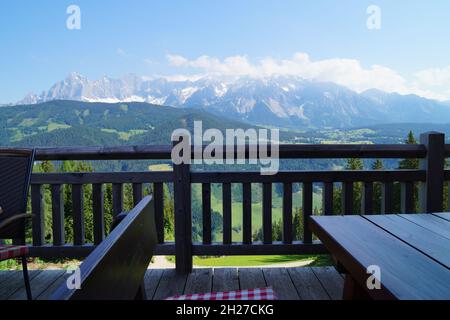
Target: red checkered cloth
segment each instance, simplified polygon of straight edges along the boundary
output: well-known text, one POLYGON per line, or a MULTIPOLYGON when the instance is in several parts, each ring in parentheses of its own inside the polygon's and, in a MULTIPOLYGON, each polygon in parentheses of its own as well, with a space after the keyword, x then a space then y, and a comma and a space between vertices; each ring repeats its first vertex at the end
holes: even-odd
POLYGON ((196 294, 180 295, 167 298, 166 300, 278 300, 271 286, 266 288, 261 288, 245 290, 224 292, 220 292, 200 294, 196 294))
POLYGON ((0 245, 0 261, 6 260, 18 257, 25 256, 28 254, 28 247, 26 246, 5 245, 4 245, 0 245))

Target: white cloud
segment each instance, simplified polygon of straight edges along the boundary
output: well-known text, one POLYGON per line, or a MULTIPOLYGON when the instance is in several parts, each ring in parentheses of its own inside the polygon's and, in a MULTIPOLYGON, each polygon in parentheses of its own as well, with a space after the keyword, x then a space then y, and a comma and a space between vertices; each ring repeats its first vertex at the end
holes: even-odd
POLYGON ((174 55, 168 54, 167 57, 168 60, 171 65, 176 66, 183 66, 190 61, 187 60, 187 59, 179 55, 174 55))
POLYGON ((432 68, 423 70, 418 72, 414 74, 414 80, 413 85, 417 88, 421 88, 424 92, 430 96, 440 100, 450 100, 450 65, 443 68, 432 68))
POLYGON ((414 93, 426 97, 443 100, 450 99, 450 66, 443 69, 430 69, 416 73, 414 81, 407 81, 404 77, 394 70, 381 65, 374 65, 364 68, 358 60, 350 59, 336 58, 312 61, 307 53, 296 53, 289 59, 275 59, 270 57, 262 59, 256 62, 252 62, 245 56, 240 55, 228 57, 221 59, 204 55, 192 60, 179 55, 167 55, 168 63, 175 67, 184 68, 198 71, 202 74, 215 76, 239 76, 266 77, 278 75, 296 76, 315 81, 330 81, 347 87, 358 92, 373 88, 389 92, 396 92, 402 94, 414 93))
POLYGON ((201 74, 197 74, 195 75, 180 75, 158 76, 158 78, 163 78, 169 81, 179 82, 192 81, 196 81, 201 79, 205 77, 207 75, 201 74))

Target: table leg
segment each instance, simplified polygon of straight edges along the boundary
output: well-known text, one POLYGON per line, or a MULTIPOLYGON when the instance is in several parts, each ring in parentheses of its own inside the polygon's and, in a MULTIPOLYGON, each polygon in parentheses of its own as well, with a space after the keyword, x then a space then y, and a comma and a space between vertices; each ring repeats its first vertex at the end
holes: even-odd
POLYGON ((371 299, 369 295, 363 287, 353 279, 350 274, 346 274, 345 277, 344 287, 343 298, 345 300, 369 300, 371 299))
POLYGON ((335 269, 341 274, 347 274, 348 272, 344 266, 333 256, 334 263, 335 265, 335 269))

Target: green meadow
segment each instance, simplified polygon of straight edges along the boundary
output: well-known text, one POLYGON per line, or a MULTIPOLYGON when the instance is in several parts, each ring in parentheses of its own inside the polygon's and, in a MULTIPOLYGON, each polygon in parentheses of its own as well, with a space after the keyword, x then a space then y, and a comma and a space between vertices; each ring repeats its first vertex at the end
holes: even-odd
POLYGON ((194 265, 204 267, 239 267, 254 266, 281 265, 296 262, 300 262, 306 266, 328 266, 333 264, 331 257, 328 255, 273 255, 271 256, 238 256, 216 257, 210 257, 206 258, 202 257, 194 257, 194 265))
MULTIPOLYGON (((323 254, 321 255, 267 255, 231 256, 209 257, 201 257, 195 256, 193 259, 194 266, 201 267, 256 267, 258 266, 262 267, 271 265, 275 266, 279 265, 281 266, 293 263, 299 263, 299 265, 311 267, 330 266, 334 264, 330 255, 323 254)), ((175 264, 175 256, 166 256, 167 260, 175 264)))
MULTIPOLYGON (((243 204, 241 199, 236 199, 237 197, 232 198, 232 237, 233 241, 238 242, 242 241, 242 236, 243 204)), ((262 226, 262 201, 254 201, 252 204, 252 233, 256 233, 262 226)), ((282 220, 283 200, 273 187, 272 196, 272 221, 275 222, 282 220)), ((212 184, 211 201, 211 209, 221 214, 223 206, 221 192, 221 186, 216 184, 212 184)), ((302 190, 293 193, 293 210, 302 207, 302 190)), ((313 207, 320 211, 322 207, 322 194, 314 192, 313 195, 313 207)), ((197 197, 197 201, 201 201, 201 185, 197 184, 193 184, 192 191, 193 197, 197 197)), ((259 184, 252 184, 252 199, 256 199, 260 193, 261 187, 259 184)))

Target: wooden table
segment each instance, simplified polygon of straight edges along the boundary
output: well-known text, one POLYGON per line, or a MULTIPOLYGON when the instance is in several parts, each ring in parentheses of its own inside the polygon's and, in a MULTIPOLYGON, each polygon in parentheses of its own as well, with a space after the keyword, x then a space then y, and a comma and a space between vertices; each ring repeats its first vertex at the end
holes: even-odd
POLYGON ((355 216, 315 216, 310 218, 309 226, 332 254, 338 264, 338 268, 346 273, 344 292, 344 299, 358 299, 362 298, 381 299, 440 299, 450 300, 450 213, 441 213, 437 214, 414 214, 355 216), (370 275, 367 271, 368 266, 379 266, 381 289, 368 289, 367 282, 370 275))

